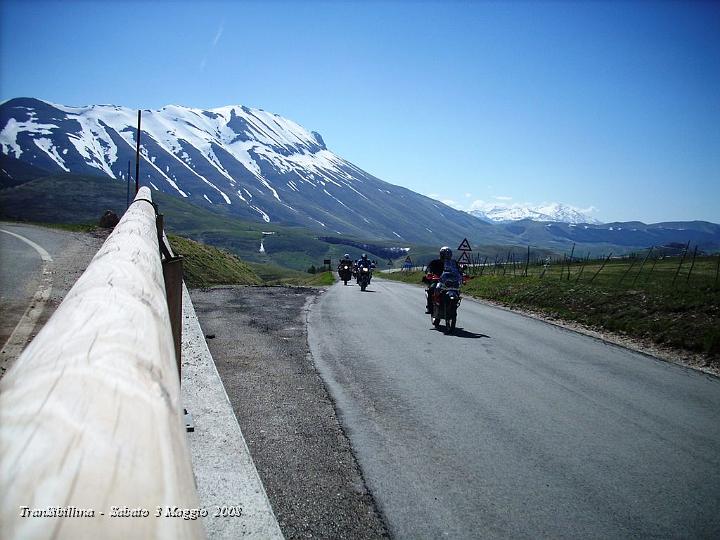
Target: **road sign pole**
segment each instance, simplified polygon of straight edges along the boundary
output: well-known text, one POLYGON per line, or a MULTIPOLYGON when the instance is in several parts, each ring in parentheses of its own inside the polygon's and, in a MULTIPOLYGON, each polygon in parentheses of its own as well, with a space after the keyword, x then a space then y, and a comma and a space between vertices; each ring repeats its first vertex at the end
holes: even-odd
POLYGON ((140 146, 141 124, 141 110, 138 110, 138 124, 137 131, 136 154, 136 172, 135 179, 136 195, 139 189, 139 166, 140 146))

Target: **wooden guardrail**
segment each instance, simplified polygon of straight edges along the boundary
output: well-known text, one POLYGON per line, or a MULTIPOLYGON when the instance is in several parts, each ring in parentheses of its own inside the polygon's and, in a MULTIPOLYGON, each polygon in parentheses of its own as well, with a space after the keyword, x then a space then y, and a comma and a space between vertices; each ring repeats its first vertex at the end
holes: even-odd
POLYGON ((148 187, 143 189, 52 317, 0 382, 0 538, 123 538, 194 538, 205 537, 183 423, 176 356, 159 249, 156 213, 148 187))

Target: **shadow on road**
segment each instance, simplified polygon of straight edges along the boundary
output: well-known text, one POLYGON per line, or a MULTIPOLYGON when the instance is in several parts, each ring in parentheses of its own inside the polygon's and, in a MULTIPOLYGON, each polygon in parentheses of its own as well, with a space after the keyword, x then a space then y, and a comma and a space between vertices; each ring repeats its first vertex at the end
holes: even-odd
MULTIPOLYGON (((450 335, 456 337, 473 339, 486 338, 490 339, 490 336, 480 333, 476 333, 468 331, 460 327, 456 327, 454 331, 450 335)), ((445 333, 444 325, 437 328, 433 327, 432 330, 445 333)))

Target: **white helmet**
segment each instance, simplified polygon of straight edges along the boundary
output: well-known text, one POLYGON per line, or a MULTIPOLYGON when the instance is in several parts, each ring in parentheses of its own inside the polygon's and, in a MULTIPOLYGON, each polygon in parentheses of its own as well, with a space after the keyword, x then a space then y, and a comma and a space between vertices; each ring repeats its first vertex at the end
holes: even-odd
POLYGON ((448 259, 448 260, 452 258, 452 252, 450 248, 446 246, 443 246, 440 250, 439 254, 441 259, 443 260, 448 259))

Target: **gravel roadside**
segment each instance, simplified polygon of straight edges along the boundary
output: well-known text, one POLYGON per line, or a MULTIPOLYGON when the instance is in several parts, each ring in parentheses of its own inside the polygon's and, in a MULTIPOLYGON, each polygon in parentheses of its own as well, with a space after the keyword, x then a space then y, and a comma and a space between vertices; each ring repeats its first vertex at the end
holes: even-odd
POLYGON ((338 422, 332 402, 322 380, 316 371, 307 345, 306 316, 310 304, 322 293, 322 289, 295 287, 234 287, 190 290, 190 294, 213 357, 285 538, 387 538, 385 526, 366 487, 349 442, 338 422))

